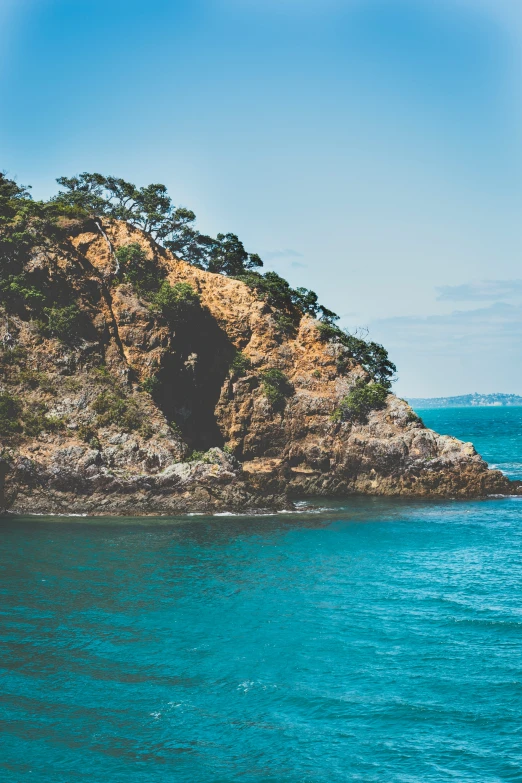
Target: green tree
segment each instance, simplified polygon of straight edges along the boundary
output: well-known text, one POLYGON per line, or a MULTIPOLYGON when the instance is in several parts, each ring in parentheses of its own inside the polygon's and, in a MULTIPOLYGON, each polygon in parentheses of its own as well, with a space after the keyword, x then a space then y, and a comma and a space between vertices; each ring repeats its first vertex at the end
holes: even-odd
POLYGON ((231 233, 224 234, 219 233, 214 243, 209 247, 208 256, 205 267, 208 271, 231 276, 240 275, 245 271, 263 266, 263 262, 257 254, 251 254, 246 251, 243 244, 235 234, 231 233))
POLYGON ((78 214, 108 217, 128 222, 148 233, 156 240, 187 261, 203 269, 224 274, 239 274, 246 270, 262 266, 262 262, 257 254, 247 253, 241 241, 233 234, 219 234, 215 239, 199 232, 195 227, 195 213, 185 207, 174 205, 164 185, 155 183, 140 188, 124 179, 85 172, 77 176, 57 178, 57 182, 62 188, 52 201, 59 208, 76 210, 78 214))
POLYGON ((345 356, 340 358, 340 367, 344 365, 347 357, 352 358, 366 370, 374 380, 389 389, 396 377, 396 366, 390 361, 387 350, 381 345, 373 341, 368 341, 347 331, 343 331, 338 326, 327 321, 318 324, 319 334, 323 340, 336 342, 343 346, 346 350, 345 356))
POLYGON ((55 228, 55 217, 52 210, 40 202, 33 202, 27 187, 19 185, 0 172, 0 302, 12 311, 25 308, 36 309, 41 308, 46 298, 35 274, 27 271, 26 266, 34 251, 45 244, 46 238, 55 228))

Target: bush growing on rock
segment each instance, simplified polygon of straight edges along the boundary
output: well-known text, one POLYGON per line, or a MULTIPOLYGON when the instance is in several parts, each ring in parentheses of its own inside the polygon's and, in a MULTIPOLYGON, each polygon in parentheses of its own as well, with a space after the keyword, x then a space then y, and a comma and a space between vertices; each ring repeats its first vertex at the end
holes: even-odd
POLYGON ((44 432, 55 432, 64 428, 64 419, 60 417, 48 416, 46 407, 43 403, 23 406, 21 399, 3 391, 0 395, 0 436, 9 437, 18 434, 23 434, 30 437, 35 437, 44 432))
POLYGON ((125 431, 129 431, 138 430, 143 423, 143 417, 135 401, 131 399, 124 398, 121 394, 116 391, 110 390, 104 390, 96 399, 93 404, 93 410, 97 415, 96 426, 100 427, 116 425, 120 427, 125 431))
POLYGON ((63 429, 65 425, 64 417, 50 416, 47 415, 47 409, 45 405, 41 404, 33 406, 32 410, 24 412, 23 419, 23 424, 24 434, 28 436, 35 437, 39 435, 43 432, 56 432, 63 429))
POLYGON ((32 311, 40 313, 45 302, 51 303, 53 291, 48 278, 27 268, 28 263, 38 250, 44 249, 50 239, 58 237, 60 231, 58 224, 59 212, 53 204, 33 201, 27 187, 21 186, 0 172, 0 302, 9 312, 32 311))
POLYGON ((143 295, 149 294, 158 290, 165 276, 165 272, 158 265, 155 259, 148 259, 144 250, 137 242, 119 247, 115 252, 116 257, 120 265, 120 274, 125 282, 130 283, 134 288, 138 294, 143 295))
POLYGON ((347 396, 342 399, 338 407, 332 415, 332 421, 342 421, 351 420, 366 424, 370 410, 377 410, 385 407, 387 398, 389 391, 387 387, 380 383, 372 382, 368 383, 363 379, 359 379, 347 396))
POLYGON ((65 343, 70 343, 77 339, 79 335, 81 327, 81 314, 77 304, 73 304, 62 307, 46 307, 43 311, 48 322, 40 321, 40 331, 47 336, 56 338, 65 343))
POLYGON ((115 381, 108 368, 104 363, 94 369, 94 377, 97 382, 104 385, 114 385, 115 381))
POLYGON ((189 283, 178 283, 172 286, 166 281, 164 281, 157 292, 152 298, 151 309, 155 312, 159 312, 171 323, 178 324, 188 320, 190 316, 200 306, 200 298, 189 283))
POLYGON ((132 285, 136 292, 150 303, 150 308, 153 313, 160 314, 171 323, 176 324, 186 321, 200 304, 200 297, 190 284, 184 282, 171 285, 166 279, 166 273, 159 265, 156 259, 149 259, 141 246, 137 243, 121 246, 116 252, 116 256, 120 264, 120 273, 124 280, 132 285))
POLYGON ((282 334, 291 335, 296 329, 304 313, 320 320, 321 324, 328 325, 339 318, 336 314, 319 304, 317 295, 314 291, 301 287, 293 289, 286 280, 275 272, 271 271, 262 274, 256 271, 249 271, 243 274, 236 275, 236 279, 243 282, 256 292, 257 296, 278 311, 276 315, 276 323, 282 334))
POLYGON ((36 308, 46 300, 45 294, 35 286, 27 273, 21 272, 20 274, 7 276, 3 279, 0 278, 0 300, 13 304, 19 303, 30 308, 36 308))
POLYGON ((18 380, 21 385, 26 386, 32 389, 40 388, 44 392, 55 392, 55 385, 53 381, 46 373, 40 372, 30 369, 21 369, 18 375, 18 380))
POLYGON ((22 410, 22 405, 20 400, 7 392, 0 392, 0 436, 7 437, 11 436, 22 431, 22 427, 20 417, 22 410))
POLYGON ((95 428, 89 425, 81 424, 78 428, 78 435, 79 439, 89 444, 92 448, 96 449, 100 449, 101 445, 97 435, 97 432, 95 428))
POLYGON ((12 347, 4 347, 0 348, 0 366, 4 367, 9 366, 9 367, 22 364, 27 359, 27 350, 20 346, 14 346, 12 347))
POLYGON ((287 398, 293 394, 293 388, 286 375, 280 370, 276 368, 271 368, 261 373, 262 386, 263 392, 274 410, 279 411, 283 409, 287 398))
POLYGON ((141 384, 141 388, 146 392, 152 395, 159 388, 160 382, 157 376, 153 375, 145 379, 141 384))
POLYGON ((229 370, 231 378, 239 378, 245 376, 251 368, 251 362, 249 358, 244 354, 240 351, 237 351, 231 364, 229 370))

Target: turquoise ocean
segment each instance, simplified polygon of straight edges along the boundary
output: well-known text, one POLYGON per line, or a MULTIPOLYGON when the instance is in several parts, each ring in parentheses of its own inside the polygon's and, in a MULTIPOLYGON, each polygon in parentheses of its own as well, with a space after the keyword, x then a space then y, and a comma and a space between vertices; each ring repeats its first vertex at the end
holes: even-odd
MULTIPOLYGON (((335 783, 343 781, 487 783, 522 780, 522 498, 428 502, 356 498, 340 501, 316 501, 313 510, 262 516, 187 517, 178 519, 112 519, 4 517, 0 522, 0 780, 4 783, 71 783, 335 783)), ((474 443, 486 459, 512 477, 522 478, 522 408, 419 410, 427 425, 474 443)))

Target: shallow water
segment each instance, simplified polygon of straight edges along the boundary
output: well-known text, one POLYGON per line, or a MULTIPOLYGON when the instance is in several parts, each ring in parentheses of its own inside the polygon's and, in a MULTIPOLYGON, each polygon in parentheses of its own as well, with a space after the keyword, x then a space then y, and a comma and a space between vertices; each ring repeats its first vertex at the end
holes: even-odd
MULTIPOLYGON (((1 696, 0 781, 119 783, 265 781, 284 783, 355 781, 522 781, 522 499, 430 503, 387 501, 369 498, 317 506, 315 513, 169 520, 87 520, 80 518, 12 518, 1 521, 0 558, 1 696)), ((467 420, 452 412, 422 412, 427 425, 436 413, 439 428, 477 442, 476 431, 484 429, 480 411, 467 420)), ((519 460, 512 443, 514 428, 493 440, 489 423, 484 435, 499 465, 519 460)))

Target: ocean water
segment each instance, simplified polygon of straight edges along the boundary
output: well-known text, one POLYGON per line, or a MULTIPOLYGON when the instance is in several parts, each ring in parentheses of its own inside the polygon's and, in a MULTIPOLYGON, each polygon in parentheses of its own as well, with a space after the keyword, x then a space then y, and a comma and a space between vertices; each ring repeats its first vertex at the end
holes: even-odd
POLYGON ((503 471, 509 478, 522 480, 522 407, 512 407, 457 408, 435 409, 416 409, 427 426, 443 434, 449 434, 463 440, 473 442, 477 450, 490 466, 503 471))
MULTIPOLYGON (((342 781, 443 781, 480 783, 522 780, 522 499, 511 498, 477 501, 411 502, 358 498, 339 502, 317 503, 314 511, 261 517, 196 517, 168 520, 53 518, 5 518, 0 521, 0 781, 52 783, 229 783, 335 783, 342 781)), ((476 442, 495 463, 520 471, 521 410, 422 411, 426 423, 476 442)))

